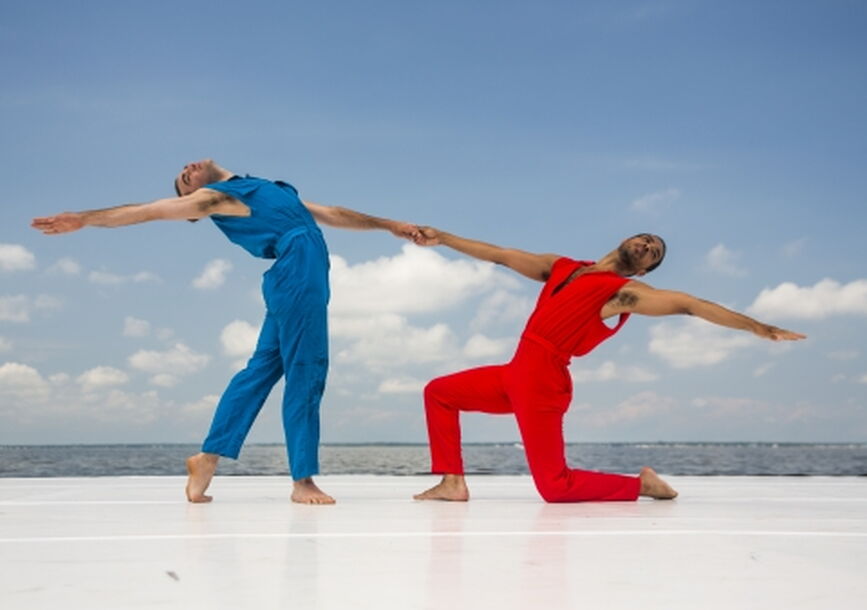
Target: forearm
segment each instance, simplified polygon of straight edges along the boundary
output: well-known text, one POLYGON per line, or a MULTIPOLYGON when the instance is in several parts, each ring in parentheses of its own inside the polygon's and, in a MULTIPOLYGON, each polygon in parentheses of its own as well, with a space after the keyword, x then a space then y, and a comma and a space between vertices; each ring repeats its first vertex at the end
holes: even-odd
POLYGON ((145 222, 157 219, 152 209, 148 208, 147 204, 127 204, 119 206, 108 208, 78 212, 79 216, 85 226, 89 226, 110 228, 123 226, 145 222))
POLYGON ((757 334, 761 334, 761 330, 765 325, 754 319, 745 315, 728 309, 715 303, 701 299, 695 298, 693 302, 689 304, 687 313, 694 315, 712 323, 734 329, 747 331, 757 334))
POLYGON ((504 248, 480 241, 465 238, 452 234, 444 232, 440 232, 438 236, 439 243, 469 256, 483 260, 500 264, 505 264, 506 252, 504 248))
POLYGON ((339 206, 331 206, 327 215, 322 217, 322 221, 330 227, 359 230, 374 230, 379 229, 392 231, 398 223, 392 220, 377 217, 339 206))

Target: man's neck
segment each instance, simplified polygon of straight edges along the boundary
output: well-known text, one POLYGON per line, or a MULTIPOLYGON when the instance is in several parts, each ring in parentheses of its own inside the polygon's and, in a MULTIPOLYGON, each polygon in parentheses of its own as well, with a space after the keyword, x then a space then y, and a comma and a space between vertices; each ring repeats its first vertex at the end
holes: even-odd
POLYGON ((219 182, 226 181, 233 177, 236 174, 221 167, 217 167, 217 179, 212 182, 219 182))
POLYGON ((595 265, 596 269, 600 271, 609 271, 625 277, 631 276, 634 272, 630 269, 624 269, 618 250, 613 250, 597 261, 595 265))

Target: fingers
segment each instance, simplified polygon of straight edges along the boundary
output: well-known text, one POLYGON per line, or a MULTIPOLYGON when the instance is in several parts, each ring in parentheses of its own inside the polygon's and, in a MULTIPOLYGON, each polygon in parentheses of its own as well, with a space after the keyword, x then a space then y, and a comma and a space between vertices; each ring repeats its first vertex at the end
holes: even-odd
POLYGON ((770 338, 775 341, 787 340, 791 341, 794 340, 798 340, 807 339, 806 335, 799 333, 782 329, 772 328, 770 334, 770 338))

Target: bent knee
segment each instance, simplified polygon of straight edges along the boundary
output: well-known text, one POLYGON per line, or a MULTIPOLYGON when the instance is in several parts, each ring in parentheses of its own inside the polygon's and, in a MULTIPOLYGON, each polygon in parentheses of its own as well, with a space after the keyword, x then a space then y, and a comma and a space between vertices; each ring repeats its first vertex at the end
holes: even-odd
POLYGON ((446 377, 439 377, 428 382, 424 388, 423 394, 426 403, 432 400, 436 400, 440 396, 441 396, 446 385, 445 381, 446 377))
POLYGON ((568 482, 565 477, 547 475, 549 476, 534 476, 534 482, 540 495, 546 502, 550 503, 569 502, 569 495, 568 482))

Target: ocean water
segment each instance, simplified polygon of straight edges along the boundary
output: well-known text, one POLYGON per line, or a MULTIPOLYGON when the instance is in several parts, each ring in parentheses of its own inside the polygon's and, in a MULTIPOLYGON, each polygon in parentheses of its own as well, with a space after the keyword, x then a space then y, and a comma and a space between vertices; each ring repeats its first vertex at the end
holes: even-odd
MULTIPOLYGON (((658 472, 669 475, 867 476, 867 443, 832 444, 770 443, 577 443, 567 445, 567 458, 571 467, 636 474, 643 465, 653 466, 658 472)), ((154 444, 150 445, 96 445, 0 446, 0 477, 121 476, 139 475, 160 476, 185 474, 184 459, 199 450, 198 445, 154 444)), ((417 475, 430 472, 427 445, 380 444, 350 445, 333 444, 320 447, 321 474, 417 475)), ((516 443, 470 444, 464 446, 464 462, 468 474, 527 474, 528 470, 522 446, 516 443)), ((222 459, 218 473, 224 475, 287 475, 287 459, 283 446, 278 444, 254 444, 245 447, 238 461, 222 459)))

